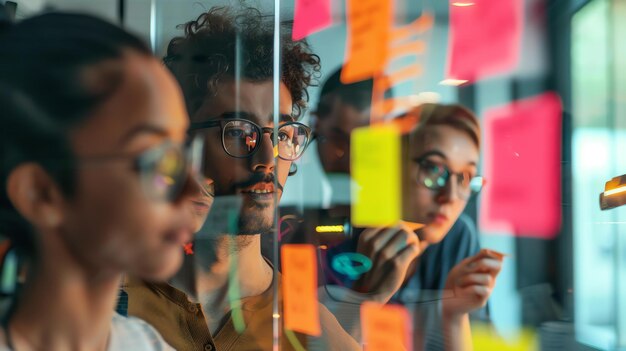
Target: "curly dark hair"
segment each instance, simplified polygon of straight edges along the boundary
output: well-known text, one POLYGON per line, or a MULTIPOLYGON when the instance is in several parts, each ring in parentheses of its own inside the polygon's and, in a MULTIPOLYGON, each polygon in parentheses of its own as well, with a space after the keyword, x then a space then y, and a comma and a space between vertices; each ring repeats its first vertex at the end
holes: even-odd
MULTIPOLYGON (((170 41, 164 61, 167 66, 174 74, 182 87, 188 110, 193 114, 200 106, 205 97, 216 94, 216 87, 221 77, 234 77, 237 72, 244 80, 259 81, 271 79, 273 74, 273 45, 274 39, 273 22, 254 8, 233 9, 226 7, 214 7, 194 20, 178 26, 184 28, 184 36, 174 38, 170 41)), ((295 41, 291 40, 291 31, 287 28, 281 28, 280 38, 281 42, 281 79, 287 87, 293 100, 293 110, 295 117, 300 116, 309 99, 308 87, 317 85, 320 68, 320 57, 312 53, 306 40, 295 41)))

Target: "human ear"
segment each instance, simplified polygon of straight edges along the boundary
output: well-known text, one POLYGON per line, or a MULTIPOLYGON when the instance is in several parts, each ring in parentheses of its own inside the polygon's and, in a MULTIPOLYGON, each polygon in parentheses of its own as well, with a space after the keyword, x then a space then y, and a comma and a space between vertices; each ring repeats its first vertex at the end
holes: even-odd
POLYGON ((27 220, 38 228, 44 228, 53 229, 59 227, 63 221, 63 212, 62 210, 64 198, 57 184, 52 178, 40 165, 31 162, 21 164, 14 168, 10 173, 7 180, 7 193, 10 200, 18 212, 27 220))

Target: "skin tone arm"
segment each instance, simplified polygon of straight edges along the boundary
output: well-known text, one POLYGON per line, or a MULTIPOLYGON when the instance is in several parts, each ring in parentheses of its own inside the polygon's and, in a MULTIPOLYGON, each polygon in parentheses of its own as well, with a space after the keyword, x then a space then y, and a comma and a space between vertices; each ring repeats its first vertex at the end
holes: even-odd
POLYGON ((372 261, 372 269, 364 275, 355 285, 355 290, 367 293, 371 300, 381 303, 387 303, 404 282, 411 265, 423 251, 428 244, 420 241, 415 233, 406 226, 401 225, 393 228, 371 228, 364 231, 359 238, 357 252, 369 257, 372 261))
POLYGON ((446 283, 446 291, 452 292, 454 297, 443 300, 442 317, 442 326, 446 350, 451 351, 461 351, 472 350, 472 344, 469 317, 469 312, 485 306, 495 284, 496 279, 502 267, 503 255, 493 251, 483 249, 476 255, 463 260, 451 270, 446 283))

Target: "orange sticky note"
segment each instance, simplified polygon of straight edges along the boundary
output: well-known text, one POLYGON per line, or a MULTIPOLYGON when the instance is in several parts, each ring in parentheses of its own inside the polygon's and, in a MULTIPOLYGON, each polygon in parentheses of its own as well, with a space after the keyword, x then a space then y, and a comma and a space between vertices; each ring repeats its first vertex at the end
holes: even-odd
POLYGON ((317 292, 317 259, 315 247, 310 244, 286 244, 281 246, 282 268, 282 280, 284 325, 285 329, 296 331, 315 336, 321 335, 321 331, 319 315, 319 306, 317 292))
POLYGON ((364 302, 361 307, 361 322, 363 335, 364 349, 370 351, 413 350, 411 334, 412 326, 410 316, 406 308, 398 305, 383 305, 372 302, 364 302))
POLYGON ((346 43, 346 60, 341 75, 341 81, 345 84, 370 78, 383 71, 388 61, 389 43, 391 37, 393 1, 367 0, 347 0, 347 11, 348 35, 346 43))

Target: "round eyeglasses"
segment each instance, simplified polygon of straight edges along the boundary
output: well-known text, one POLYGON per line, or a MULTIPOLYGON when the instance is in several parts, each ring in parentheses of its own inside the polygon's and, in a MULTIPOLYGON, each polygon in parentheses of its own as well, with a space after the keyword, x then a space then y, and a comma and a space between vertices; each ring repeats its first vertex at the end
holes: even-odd
MULTIPOLYGON (((190 132, 215 127, 220 127, 222 144, 224 151, 229 155, 236 158, 244 158, 252 156, 260 147, 263 133, 269 133, 273 143, 273 139, 274 128, 261 127, 251 121, 244 119, 220 119, 196 123, 192 123, 189 129, 190 132)), ((284 160, 293 161, 301 157, 311 138, 311 129, 307 126, 298 122, 285 122, 279 126, 278 131, 276 148, 277 156, 284 160)))
POLYGON ((473 195, 478 193, 482 190, 485 180, 482 176, 473 176, 468 172, 463 172, 455 173, 451 172, 447 166, 431 161, 426 158, 418 158, 414 160, 419 167, 417 178, 418 183, 422 184, 427 188, 434 191, 438 191, 444 188, 454 175, 456 183, 456 189, 458 197, 464 200, 468 199, 473 195))
POLYGON ((144 193, 153 200, 173 202, 179 197, 188 181, 202 182, 203 178, 200 171, 202 170, 203 140, 197 137, 187 141, 185 145, 167 141, 136 155, 105 155, 76 157, 76 161, 78 166, 94 166, 107 164, 113 161, 130 161, 133 169, 138 173, 144 193))

